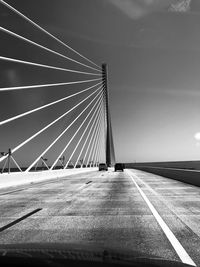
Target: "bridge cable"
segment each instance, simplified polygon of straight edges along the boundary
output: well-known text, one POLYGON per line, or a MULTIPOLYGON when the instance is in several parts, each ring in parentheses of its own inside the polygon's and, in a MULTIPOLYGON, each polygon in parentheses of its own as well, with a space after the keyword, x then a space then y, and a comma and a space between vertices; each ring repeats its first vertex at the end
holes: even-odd
POLYGON ((96 159, 96 155, 98 147, 98 146, 99 134, 96 142, 96 146, 94 150, 95 151, 93 157, 93 167, 96 167, 97 165, 96 159))
POLYGON ((98 141, 97 146, 97 148, 95 158, 96 165, 97 167, 97 162, 99 162, 100 154, 101 140, 102 142, 101 138, 102 140, 102 129, 101 129, 98 141))
MULTIPOLYGON (((87 125, 80 138, 79 139, 79 140, 76 145, 72 153, 65 166, 65 168, 67 168, 69 163, 71 160, 74 154, 80 143, 82 139, 85 134, 85 133, 87 130, 95 114, 95 112, 94 112, 91 118, 90 119, 90 120, 87 125)), ((98 108, 101 103, 99 100, 99 103, 97 107, 97 110, 98 108)), ((101 97, 99 98, 102 98, 102 94, 101 97)))
MULTIPOLYGON (((83 160, 83 162, 86 162, 86 158, 90 147, 90 145, 93 139, 94 135, 96 131, 96 129, 99 123, 101 113, 101 109, 98 115, 98 118, 96 120, 95 125, 93 129, 92 134, 90 138, 90 140, 85 153, 83 160)), ((87 163, 86 166, 88 165, 87 163)))
POLYGON ((99 151, 99 156, 101 160, 102 158, 103 162, 105 162, 104 154, 105 150, 103 149, 105 144, 104 133, 105 132, 102 132, 101 143, 101 145, 99 151))
MULTIPOLYGON (((43 128, 27 139, 21 143, 16 147, 13 150, 12 148, 12 153, 16 152, 19 149, 34 138, 47 129, 61 119, 72 111, 79 106, 95 93, 103 87, 99 87, 98 89, 93 92, 88 96, 81 101, 72 108, 60 116, 52 122, 51 123, 47 125, 43 128)), ((7 155, 0 157, 0 162, 2 162, 7 156, 7 155)))
MULTIPOLYGON (((101 130, 101 134, 98 145, 98 153, 97 158, 98 156, 98 161, 100 161, 101 155, 101 149, 104 145, 104 131, 102 126, 101 130)), ((103 122, 103 117, 102 120, 102 125, 104 125, 103 122)))
MULTIPOLYGON (((75 137, 77 133, 78 133, 85 121, 83 122, 82 123, 76 131, 75 133, 71 138, 67 144, 56 159, 51 167, 51 171, 52 170, 58 161, 59 159, 63 154, 71 143, 75 137)), ((97 94, 99 95, 101 92, 101 91, 97 94)), ((98 98, 97 103, 99 100, 98 98)), ((79 115, 78 117, 80 117, 79 115)), ((96 103, 95 104, 96 106, 96 103)), ((65 169, 65 166, 64 167, 65 169)))
POLYGON ((61 57, 66 59, 70 61, 78 64, 85 67, 92 69, 96 71, 101 72, 101 70, 97 69, 85 64, 75 60, 62 54, 47 47, 33 41, 29 39, 17 34, 17 33, 11 31, 3 27, 0 27, 0 30, 8 34, 24 41, 28 43, 36 46, 45 50, 61 57))
MULTIPOLYGON (((99 165, 101 162, 103 162, 102 157, 101 148, 102 150, 102 145, 100 145, 98 149, 97 161, 99 165)), ((101 141, 102 143, 102 140, 101 141)))
MULTIPOLYGON (((61 138, 64 134, 75 122, 88 108, 94 101, 101 92, 101 90, 93 99, 75 119, 69 126, 68 124, 68 126, 54 141, 39 155, 41 156, 38 156, 36 160, 27 168, 25 172, 28 172, 37 162, 54 144, 61 138)), ((94 108, 92 108, 89 114, 88 112, 89 115, 93 109, 94 108)))
POLYGON ((34 66, 46 68, 56 70, 68 72, 82 74, 88 75, 101 76, 102 74, 93 73, 78 71, 79 70, 74 70, 70 69, 62 68, 54 66, 43 64, 27 61, 17 59, 13 58, 6 57, 0 56, 0 60, 3 60, 17 63, 29 65, 34 66))
POLYGON ((11 157, 13 161, 16 165, 20 171, 21 173, 22 171, 22 170, 14 158, 11 156, 11 157))
POLYGON ((95 161, 97 149, 98 142, 100 137, 101 127, 99 127, 95 142, 95 144, 93 150, 92 157, 91 158, 93 162, 93 168, 95 163, 96 165, 95 161))
MULTIPOLYGON (((93 149, 97 134, 98 130, 100 126, 100 120, 99 118, 97 129, 96 127, 95 133, 93 139, 93 141, 90 151, 88 158, 87 165, 87 167, 89 163, 89 159, 91 161, 92 157, 91 159, 91 152, 93 149)), ((101 115, 102 117, 102 112, 101 115)), ((91 167, 91 162, 90 165, 91 167)))
POLYGON ((106 148, 105 150, 106 144, 105 131, 103 132, 102 143, 103 143, 101 151, 102 155, 102 156, 106 163, 106 148))
MULTIPOLYGON (((79 132, 80 129, 88 117, 89 115, 87 117, 82 123, 76 131, 74 135, 72 136, 70 140, 61 152, 52 165, 50 169, 52 170, 57 163, 59 159, 63 154, 73 140, 78 132, 79 132)), ((73 121, 70 126, 78 119, 87 108, 85 108, 78 116, 76 119, 76 120, 73 121)), ((100 97, 99 97, 95 104, 93 108, 94 108, 97 103, 98 102, 100 97)), ((100 91, 95 98, 102 92, 100 91)), ((64 167, 65 169, 65 166, 64 167)))
POLYGON ((88 83, 91 82, 98 81, 102 80, 102 78, 98 78, 96 79, 86 80, 70 82, 55 83, 51 84, 32 85, 28 86, 22 86, 12 87, 0 88, 0 92, 6 91, 17 90, 30 89, 37 88, 41 88, 57 86, 71 85, 76 84, 88 83))
POLYGON ((8 157, 7 157, 4 163, 3 167, 1 171, 1 173, 3 173, 5 168, 8 161, 8 157))
POLYGON ((94 156, 94 151, 97 140, 98 133, 100 128, 100 124, 99 122, 98 128, 95 135, 91 149, 90 153, 91 153, 88 159, 90 159, 90 168, 92 164, 94 167, 94 159, 93 154, 94 156))
POLYGON ((104 147, 104 140, 102 135, 101 137, 101 143, 99 144, 98 153, 98 162, 100 163, 101 162, 105 162, 104 156, 102 155, 104 155, 103 152, 102 148, 104 147))
MULTIPOLYGON (((66 150, 75 137, 76 135, 77 132, 78 134, 79 128, 82 128, 80 127, 79 127, 76 132, 72 137, 70 140, 59 155, 54 162, 50 169, 52 170, 57 163, 59 159, 63 154, 66 150)), ((96 113, 98 114, 97 111, 98 107, 97 107, 93 115, 96 113)), ((65 167, 64 165, 63 168, 65 167)), ((75 165, 74 167, 76 167, 75 165)))
POLYGON ((99 129, 95 142, 95 145, 93 151, 93 156, 91 157, 93 160, 92 159, 93 163, 93 167, 95 167, 96 163, 96 158, 97 146, 100 134, 101 128, 100 126, 99 129))
MULTIPOLYGON (((80 158, 82 154, 86 144, 89 138, 91 132, 94 127, 95 123, 100 111, 101 107, 101 105, 100 106, 99 104, 98 111, 96 113, 95 117, 88 133, 84 143, 79 154, 74 166, 75 169, 77 165, 80 158)), ((100 104, 101 104, 101 103, 103 100, 102 98, 100 104)))
POLYGON ((103 82, 99 82, 101 83, 98 83, 92 86, 81 91, 68 96, 52 102, 41 106, 37 108, 31 110, 20 114, 10 118, 3 121, 0 121, 0 126, 17 119, 21 118, 37 111, 41 110, 45 108, 53 105, 68 99, 85 92, 92 89, 93 88, 101 84, 103 82))
MULTIPOLYGON (((101 123, 102 127, 101 125, 98 138, 97 144, 97 148, 98 150, 101 143, 100 142, 103 137, 103 134, 104 130, 103 132, 104 124, 103 115, 101 118, 101 123)), ((97 150, 96 153, 94 156, 96 159, 97 155, 97 150)), ((103 108, 103 105, 102 106, 103 108)))
MULTIPOLYGON (((88 159, 90 158, 90 159, 94 161, 94 157, 96 148, 97 140, 101 129, 100 125, 101 127, 101 123, 103 116, 103 112, 102 115, 100 119, 99 124, 97 131, 95 135, 93 144, 91 148, 90 155, 88 159)), ((91 167, 91 164, 90 165, 91 167)))
POLYGON ((77 51, 65 43, 55 36, 49 32, 33 21, 26 16, 22 13, 6 2, 2 0, 0 0, 1 3, 8 8, 23 18, 30 23, 43 32, 58 42, 66 47, 73 52, 94 65, 100 69, 102 68, 95 63, 86 57, 81 54, 77 51))

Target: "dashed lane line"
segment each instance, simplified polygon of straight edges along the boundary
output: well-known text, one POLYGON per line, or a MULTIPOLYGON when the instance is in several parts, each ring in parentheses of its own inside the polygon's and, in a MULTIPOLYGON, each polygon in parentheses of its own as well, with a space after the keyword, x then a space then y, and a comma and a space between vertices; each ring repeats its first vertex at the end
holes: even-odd
POLYGON ((168 239, 172 245, 182 262, 193 266, 197 266, 196 265, 178 240, 170 229, 161 217, 155 208, 149 200, 145 194, 135 181, 134 177, 138 177, 130 171, 128 170, 126 170, 126 172, 132 180, 138 190, 146 203, 154 216, 156 220, 162 229, 168 239))
POLYGON ((38 212, 42 210, 42 208, 37 208, 39 209, 36 209, 29 213, 17 219, 6 225, 2 227, 0 227, 0 232, 1 232, 9 228, 23 220, 38 212))

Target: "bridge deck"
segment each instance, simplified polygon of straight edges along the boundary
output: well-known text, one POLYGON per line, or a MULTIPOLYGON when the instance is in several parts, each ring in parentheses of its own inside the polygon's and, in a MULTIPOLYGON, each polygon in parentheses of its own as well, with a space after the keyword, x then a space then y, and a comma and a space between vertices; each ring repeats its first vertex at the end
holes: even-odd
POLYGON ((131 250, 138 254, 153 255, 172 260, 180 260, 176 251, 176 246, 172 245, 136 186, 135 181, 188 254, 196 264, 200 264, 199 252, 200 244, 200 230, 199 226, 200 216, 200 188, 137 170, 130 170, 132 177, 126 172, 114 172, 110 170, 106 172, 96 172, 76 175, 58 180, 41 182, 37 184, 18 187, 12 191, 0 190, 0 212, 1 216, 0 225, 0 244, 10 243, 43 242, 71 243, 81 245, 93 244, 101 247, 112 248, 121 248, 131 250), (9 226, 10 223, 22 217, 22 221, 9 226), (36 213, 24 218, 23 216, 33 211, 36 213), (7 229, 1 227, 8 225, 7 229))

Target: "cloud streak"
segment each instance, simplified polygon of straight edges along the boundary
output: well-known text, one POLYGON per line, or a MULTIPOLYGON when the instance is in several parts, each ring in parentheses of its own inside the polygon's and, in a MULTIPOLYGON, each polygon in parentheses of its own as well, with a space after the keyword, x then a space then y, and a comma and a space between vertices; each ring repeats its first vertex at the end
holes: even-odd
POLYGON ((115 6, 132 19, 138 19, 150 13, 155 12, 161 10, 166 10, 180 12, 185 12, 189 10, 190 6, 191 0, 109 0, 111 4, 115 6))

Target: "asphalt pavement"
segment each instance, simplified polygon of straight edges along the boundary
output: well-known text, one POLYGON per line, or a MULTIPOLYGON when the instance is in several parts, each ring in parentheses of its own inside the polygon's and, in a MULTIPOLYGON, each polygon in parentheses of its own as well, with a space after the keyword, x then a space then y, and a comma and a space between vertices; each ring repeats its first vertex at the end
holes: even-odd
POLYGON ((83 247, 89 245, 105 248, 120 249, 132 251, 135 256, 160 257, 170 260, 181 261, 195 265, 200 265, 200 188, 156 175, 137 170, 125 170, 125 172, 114 172, 112 168, 107 172, 100 172, 96 171, 38 183, 30 185, 0 190, 0 244, 39 243, 53 243, 76 244, 83 247))

